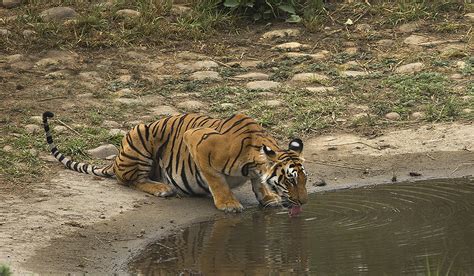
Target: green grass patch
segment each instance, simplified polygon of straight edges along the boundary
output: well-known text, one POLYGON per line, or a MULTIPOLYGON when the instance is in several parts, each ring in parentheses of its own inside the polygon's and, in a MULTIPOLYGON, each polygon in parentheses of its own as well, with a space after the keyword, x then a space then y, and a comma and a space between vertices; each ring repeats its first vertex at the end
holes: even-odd
POLYGON ((1 264, 0 265, 0 276, 11 276, 12 274, 11 270, 10 269, 7 265, 1 264))

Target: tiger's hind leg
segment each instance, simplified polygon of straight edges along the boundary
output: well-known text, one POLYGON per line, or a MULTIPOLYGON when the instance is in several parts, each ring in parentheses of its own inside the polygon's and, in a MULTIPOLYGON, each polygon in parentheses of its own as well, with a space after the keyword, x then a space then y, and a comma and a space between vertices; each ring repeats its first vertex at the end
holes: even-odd
POLYGON ((148 181, 139 183, 135 183, 134 185, 137 189, 155 196, 162 197, 168 197, 173 195, 177 192, 174 189, 167 184, 159 182, 155 182, 150 180, 148 181))

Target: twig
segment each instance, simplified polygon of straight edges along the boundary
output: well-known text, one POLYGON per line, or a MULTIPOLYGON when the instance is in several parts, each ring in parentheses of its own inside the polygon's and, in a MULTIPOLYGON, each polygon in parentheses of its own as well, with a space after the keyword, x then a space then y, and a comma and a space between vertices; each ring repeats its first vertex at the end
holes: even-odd
POLYGON ((38 100, 38 102, 42 102, 58 99, 65 99, 68 97, 64 96, 56 96, 58 97, 54 97, 42 99, 38 100))
POLYGON ((79 133, 71 127, 65 123, 60 120, 61 119, 56 119, 58 122, 73 132, 77 135, 81 136, 81 134, 79 133))
POLYGON ((467 165, 474 165, 474 163, 462 163, 460 164, 452 171, 450 175, 452 175, 461 167, 467 165))
POLYGON ((328 144, 325 146, 330 146, 334 147, 339 146, 355 144, 362 144, 374 149, 381 150, 381 148, 379 147, 375 147, 369 144, 365 143, 365 142, 358 141, 356 142, 345 143, 339 144, 328 144))
POLYGON ((173 249, 167 246, 157 242, 155 244, 170 250, 174 250, 173 249))

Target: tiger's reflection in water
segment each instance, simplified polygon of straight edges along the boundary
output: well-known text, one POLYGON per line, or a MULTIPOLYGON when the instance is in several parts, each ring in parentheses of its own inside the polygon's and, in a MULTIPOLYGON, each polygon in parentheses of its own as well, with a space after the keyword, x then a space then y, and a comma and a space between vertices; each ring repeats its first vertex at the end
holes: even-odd
POLYGON ((280 224, 275 221, 281 221, 281 216, 276 216, 274 209, 250 214, 253 224, 244 216, 227 217, 210 223, 199 223, 191 226, 179 234, 169 237, 149 246, 142 254, 136 257, 131 266, 132 272, 148 275, 167 275, 171 274, 196 275, 259 275, 273 273, 303 273, 309 271, 309 242, 300 235, 303 222, 300 218, 292 219, 291 223, 280 224), (280 227, 278 236, 274 235, 276 227, 280 227), (282 241, 281 236, 285 236, 287 238, 282 241), (270 232, 269 228, 274 228, 270 232))

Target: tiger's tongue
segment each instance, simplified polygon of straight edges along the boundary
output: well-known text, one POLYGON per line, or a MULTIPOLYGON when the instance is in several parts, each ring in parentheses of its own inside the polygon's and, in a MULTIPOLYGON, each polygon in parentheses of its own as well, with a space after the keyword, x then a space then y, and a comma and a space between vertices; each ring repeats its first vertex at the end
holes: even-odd
POLYGON ((302 212, 302 207, 299 205, 293 205, 289 210, 289 215, 290 217, 294 217, 298 215, 302 212))

